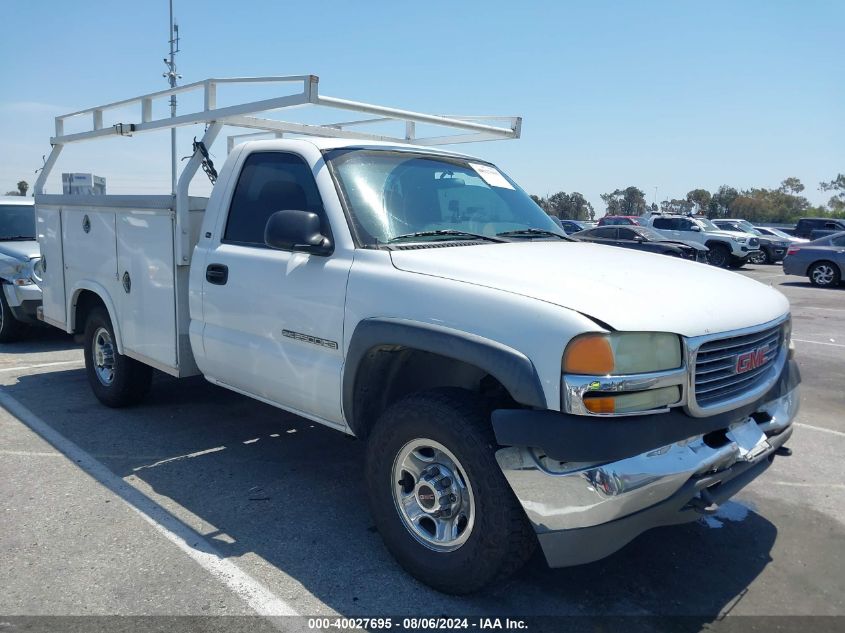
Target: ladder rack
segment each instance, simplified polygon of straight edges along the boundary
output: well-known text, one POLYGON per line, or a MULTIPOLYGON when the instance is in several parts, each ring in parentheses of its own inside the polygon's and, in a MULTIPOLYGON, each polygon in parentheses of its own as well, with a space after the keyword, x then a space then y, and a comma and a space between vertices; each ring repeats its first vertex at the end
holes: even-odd
MULTIPOLYGON (((65 145, 117 136, 126 136, 198 124, 207 125, 202 141, 210 148, 224 125, 258 131, 229 137, 227 150, 231 148, 236 138, 271 133, 278 137, 288 134, 432 146, 493 140, 520 138, 522 117, 434 115, 320 95, 318 89, 319 78, 313 75, 256 77, 212 78, 58 116, 55 120, 55 136, 51 138, 52 150, 34 185, 34 195, 43 194, 46 181, 65 145), (373 117, 327 124, 306 124, 255 116, 264 113, 273 112, 303 106, 319 106, 362 114, 373 117), (233 84, 267 85, 300 84, 302 90, 266 99, 217 107, 217 86, 233 84), (153 119, 153 103, 179 94, 202 92, 203 107, 201 111, 153 119), (104 126, 104 112, 133 107, 140 108, 136 120, 104 126), (368 132, 366 127, 389 122, 404 122, 404 135, 392 136, 368 132), (439 126, 450 131, 446 134, 435 136, 418 136, 416 124, 439 126), (65 133, 65 122, 85 118, 90 122, 81 132, 65 133)), ((191 246, 188 242, 188 188, 201 163, 200 153, 195 151, 185 165, 178 180, 175 204, 177 231, 177 261, 184 265, 189 262, 191 246)))

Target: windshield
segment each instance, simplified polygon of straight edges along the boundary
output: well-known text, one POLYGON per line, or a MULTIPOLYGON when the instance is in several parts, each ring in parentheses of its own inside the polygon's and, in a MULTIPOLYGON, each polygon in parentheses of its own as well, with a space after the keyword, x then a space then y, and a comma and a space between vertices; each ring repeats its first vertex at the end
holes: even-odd
POLYGON ((492 165, 463 159, 403 151, 383 150, 341 149, 328 152, 325 157, 343 192, 353 231, 361 244, 383 244, 397 238, 423 232, 428 234, 414 238, 419 240, 472 239, 468 234, 492 237, 505 232, 535 229, 534 237, 542 237, 544 232, 565 237, 565 232, 511 180, 492 165))
POLYGON ((0 240, 19 239, 24 239, 35 240, 35 228, 34 205, 0 205, 0 240))
POLYGON ((736 223, 741 229, 747 232, 759 236, 763 234, 754 227, 751 223, 746 220, 741 220, 736 223))
POLYGON ((779 229, 772 227, 765 227, 765 232, 788 240, 793 237, 779 229))
POLYGON ((693 222, 694 221, 706 231, 720 231, 719 227, 717 226, 707 218, 694 218, 693 222))

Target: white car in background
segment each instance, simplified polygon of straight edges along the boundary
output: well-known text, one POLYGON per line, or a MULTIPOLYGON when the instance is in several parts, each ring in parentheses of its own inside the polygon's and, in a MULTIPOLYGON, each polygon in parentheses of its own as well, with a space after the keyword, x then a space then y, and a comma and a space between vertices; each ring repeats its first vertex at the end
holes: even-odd
POLYGON ((746 263, 751 255, 759 249, 759 238, 747 233, 722 230, 706 218, 682 215, 655 214, 648 217, 647 225, 671 239, 699 243, 709 248, 708 259, 710 264, 719 267, 739 268, 746 263))
POLYGON ((18 339, 25 330, 27 325, 38 323, 36 313, 42 299, 40 285, 41 254, 36 235, 33 198, 5 196, 0 198, 0 279, 3 291, 0 295, 0 342, 10 342, 18 339))

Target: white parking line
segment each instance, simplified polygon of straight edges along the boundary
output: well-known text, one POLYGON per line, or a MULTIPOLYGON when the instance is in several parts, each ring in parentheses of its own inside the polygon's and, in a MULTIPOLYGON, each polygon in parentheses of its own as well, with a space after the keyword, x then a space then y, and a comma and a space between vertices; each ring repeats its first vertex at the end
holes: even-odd
POLYGON ((80 447, 59 433, 6 392, 0 390, 0 403, 9 413, 28 426, 92 477, 120 498, 161 534, 242 599, 258 614, 265 617, 299 615, 290 605, 274 594, 268 588, 221 555, 214 546, 163 507, 116 475, 80 447))
POLYGON ((838 431, 831 429, 811 425, 803 423, 797 423, 797 422, 793 425, 797 426, 831 434, 843 437, 845 437, 845 432, 838 431))
POLYGON ((845 347, 845 344, 817 341, 808 340, 800 339, 793 338, 792 340, 798 342, 816 344, 837 347, 845 347))
POLYGON ((841 312, 845 312, 845 309, 839 308, 834 308, 814 306, 796 306, 797 309, 819 310, 823 310, 841 312))
POLYGON ((770 484, 792 487, 802 487, 815 488, 827 490, 830 489, 845 489, 845 484, 827 483, 822 484, 820 483, 796 482, 784 481, 771 481, 770 484))
POLYGON ((73 364, 84 365, 84 360, 71 360, 69 361, 61 361, 38 364, 26 366, 21 366, 9 367, 0 369, 0 372, 22 372, 34 369, 73 364))
POLYGON ((39 457, 62 457, 63 455, 58 452, 46 452, 32 451, 10 450, 0 450, 0 455, 16 456, 39 457))

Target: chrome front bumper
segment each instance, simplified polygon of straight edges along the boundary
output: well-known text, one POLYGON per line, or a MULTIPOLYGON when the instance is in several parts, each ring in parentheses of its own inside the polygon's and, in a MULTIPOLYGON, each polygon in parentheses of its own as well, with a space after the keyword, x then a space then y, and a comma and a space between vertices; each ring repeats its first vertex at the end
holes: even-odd
MULTIPOLYGON (((691 437, 630 457, 598 465, 556 461, 544 455, 542 449, 512 445, 496 452, 497 461, 535 529, 549 564, 554 567, 585 563, 601 558, 620 548, 642 532, 653 527, 691 521, 712 510, 763 471, 792 433, 791 424, 799 408, 798 388, 761 405, 746 418, 725 429, 691 437)), ((655 415, 655 424, 660 424, 660 415, 655 415)))

